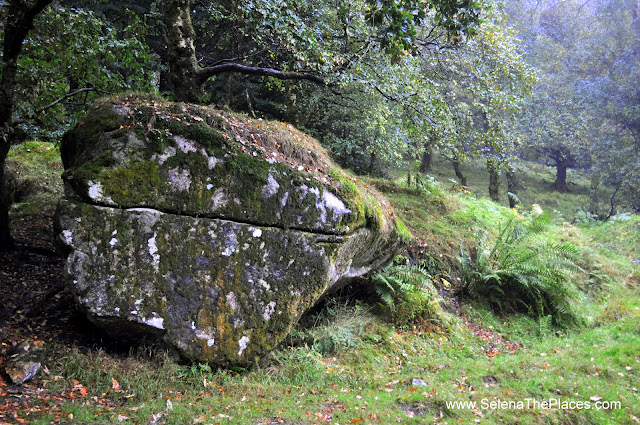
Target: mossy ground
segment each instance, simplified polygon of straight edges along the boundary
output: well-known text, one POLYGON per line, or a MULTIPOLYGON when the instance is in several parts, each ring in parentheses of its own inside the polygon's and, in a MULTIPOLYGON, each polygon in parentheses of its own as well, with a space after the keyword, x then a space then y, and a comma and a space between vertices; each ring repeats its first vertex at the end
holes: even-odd
POLYGON ((63 169, 58 148, 55 144, 35 141, 29 141, 11 148, 6 161, 6 170, 7 186, 13 203, 12 208, 12 213, 36 211, 45 209, 50 211, 54 206, 56 201, 62 194, 62 181, 60 177, 63 169))
MULTIPOLYGON (((37 377, 36 382, 48 391, 48 398, 37 399, 38 409, 21 408, 17 417, 32 423, 147 423, 154 420, 172 424, 193 423, 267 424, 348 423, 374 424, 411 423, 633 424, 640 421, 640 358, 640 283, 638 217, 634 216, 605 223, 568 223, 573 198, 543 190, 531 198, 545 207, 542 200, 555 198, 559 208, 568 207, 545 238, 570 241, 580 249, 583 274, 576 277, 584 291, 584 308, 590 318, 588 326, 555 330, 549 322, 524 316, 498 316, 482 305, 466 302, 453 306, 458 316, 448 329, 438 329, 415 322, 396 328, 368 311, 372 304, 339 298, 303 321, 312 327, 299 327, 288 342, 252 370, 212 370, 207 364, 178 365, 159 349, 143 350, 127 355, 57 346, 46 364, 50 374, 37 377), (492 401, 541 403, 552 399, 573 402, 590 402, 591 409, 562 409, 531 406, 521 409, 482 407, 492 401), (454 401, 476 401, 478 408, 456 408, 446 403, 454 401), (620 402, 615 408, 596 409, 596 402, 620 402)), ((515 212, 473 195, 449 190, 453 184, 445 178, 419 189, 405 187, 404 180, 392 181, 360 179, 360 185, 375 185, 390 201, 398 215, 418 240, 413 253, 433 257, 455 285, 455 260, 461 244, 473 245, 477 229, 494 230, 515 212)), ((478 187, 484 187, 478 170, 478 187)), ((526 178, 537 181, 534 173, 526 178)))

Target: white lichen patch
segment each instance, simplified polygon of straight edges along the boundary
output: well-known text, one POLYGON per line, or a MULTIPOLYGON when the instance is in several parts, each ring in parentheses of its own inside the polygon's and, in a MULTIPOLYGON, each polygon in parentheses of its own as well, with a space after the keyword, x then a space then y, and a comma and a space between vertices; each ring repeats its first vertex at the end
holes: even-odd
POLYGON ((305 200, 307 196, 309 188, 307 185, 303 184, 297 189, 300 193, 300 197, 299 198, 301 202, 305 200))
POLYGON ((101 183, 99 182, 89 181, 88 184, 89 188, 88 189, 88 195, 92 200, 97 201, 101 201, 103 198, 103 188, 101 183))
POLYGON ((327 207, 333 211, 334 217, 337 220, 340 216, 351 213, 351 210, 346 207, 342 200, 329 191, 325 190, 323 194, 322 198, 327 207))
MULTIPOLYGON (((139 212, 149 214, 153 216, 160 216, 166 214, 156 209, 137 207, 139 208, 131 208, 126 210, 128 211, 135 212, 139 212)), ((157 218, 154 219, 157 220, 157 218)), ((155 223, 156 222, 152 223, 155 224, 155 223)))
POLYGON ((213 346, 215 342, 215 338, 214 337, 199 329, 196 329, 195 332, 196 337, 201 340, 206 340, 207 342, 207 346, 209 347, 213 346))
POLYGON ((275 311, 276 303, 275 301, 271 301, 267 306, 265 309, 265 311, 263 313, 263 317, 265 321, 269 321, 271 319, 270 318, 275 311))
POLYGON ((158 247, 157 249, 156 240, 157 234, 155 231, 153 237, 148 240, 148 250, 149 254, 152 258, 152 263, 154 266, 157 271, 160 260, 160 255, 156 252, 158 252, 158 247))
POLYGON ((228 202, 228 199, 225 193, 223 188, 218 188, 211 197, 210 208, 214 211, 218 209, 226 206, 228 202))
POLYGON ((177 145, 183 153, 196 152, 197 150, 197 145, 192 141, 187 139, 182 136, 178 135, 177 134, 174 138, 174 139, 177 145))
POLYGON ((215 166, 219 163, 223 163, 224 161, 213 156, 209 157, 208 158, 208 167, 210 170, 215 168, 215 166))
POLYGON ((170 146, 165 149, 162 154, 158 155, 154 155, 151 160, 157 161, 161 166, 165 162, 170 158, 175 156, 177 152, 177 150, 172 146, 170 146))
POLYGON ((73 235, 71 231, 66 229, 62 231, 63 239, 64 237, 65 244, 70 245, 72 244, 73 240, 73 235))
POLYGON ((160 329, 164 329, 163 325, 164 319, 160 317, 154 317, 150 319, 143 319, 142 322, 150 326, 160 329))
POLYGON ((287 203, 289 195, 289 191, 285 192, 280 202, 280 208, 278 212, 276 214, 277 219, 281 219, 282 213, 287 203))
POLYGON ((239 345, 239 347, 238 356, 242 355, 243 351, 246 350, 249 339, 247 336, 242 336, 238 343, 239 345))
POLYGON ((236 296, 234 292, 230 292, 226 297, 227 303, 232 310, 234 311, 238 308, 237 303, 236 296))
POLYGON ((221 251, 221 255, 228 257, 232 255, 236 251, 237 247, 237 243, 236 234, 231 231, 226 234, 226 239, 224 243, 224 248, 222 252, 221 251))
POLYGON ((258 282, 266 291, 270 291, 271 288, 269 284, 263 279, 259 279, 258 282))
POLYGON ((315 207, 320 211, 320 217, 319 219, 321 224, 326 224, 328 219, 327 214, 327 210, 331 210, 333 214, 333 221, 339 221, 342 215, 348 214, 352 211, 347 208, 343 202, 331 192, 324 190, 320 196, 320 188, 310 188, 309 192, 313 193, 316 197, 315 207))
POLYGON ((278 190, 280 186, 279 184, 272 175, 273 174, 269 174, 268 178, 267 183, 263 188, 261 193, 263 198, 269 198, 277 193, 278 190))
POLYGON ((191 184, 191 180, 190 171, 186 169, 176 168, 168 170, 168 174, 169 180, 172 184, 177 190, 185 191, 189 190, 191 184))

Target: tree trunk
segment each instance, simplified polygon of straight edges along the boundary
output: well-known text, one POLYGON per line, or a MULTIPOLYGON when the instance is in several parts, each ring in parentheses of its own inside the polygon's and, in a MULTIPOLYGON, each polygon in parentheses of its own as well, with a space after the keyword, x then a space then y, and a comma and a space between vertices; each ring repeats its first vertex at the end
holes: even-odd
POLYGON ((374 152, 371 152, 370 157, 369 168, 368 172, 370 176, 373 176, 375 161, 376 156, 374 152))
POLYGON ((173 88, 174 100, 193 103, 201 103, 204 94, 205 82, 212 76, 227 72, 234 72, 249 75, 257 75, 273 77, 283 80, 308 80, 325 87, 326 81, 321 77, 309 72, 286 71, 265 67, 255 67, 232 62, 225 62, 203 68, 198 63, 195 50, 195 32, 190 15, 191 5, 191 0, 164 0, 164 17, 167 34, 168 55, 167 55, 173 88))
POLYGON ((515 208, 517 204, 517 178, 514 167, 511 165, 509 165, 506 172, 507 185, 509 204, 509 208, 515 208))
POLYGON ((285 101, 287 122, 296 127, 298 126, 299 120, 297 100, 296 95, 293 84, 286 82, 285 85, 285 101))
POLYGON ((556 179, 552 186, 556 191, 563 193, 567 193, 567 181, 566 183, 567 169, 568 167, 566 162, 562 161, 558 161, 556 164, 556 179))
POLYGON ((419 171, 422 173, 427 173, 431 171, 433 155, 433 145, 429 142, 423 151, 419 171))
POLYGON ((234 73, 230 73, 226 76, 224 88, 225 86, 224 95, 224 103, 223 105, 225 109, 230 110, 231 110, 231 104, 233 97, 233 79, 234 73))
POLYGON ((591 175, 590 182, 590 201, 589 212, 597 217, 599 214, 599 188, 601 181, 601 173, 595 172, 591 175))
POLYGON ((493 165, 491 161, 487 161, 487 169, 489 173, 490 182, 489 183, 489 192, 491 200, 497 203, 500 201, 499 190, 499 186, 500 184, 499 179, 499 175, 497 167, 493 165))
POLYGON ((5 177, 5 162, 11 145, 13 130, 11 126, 13 112, 17 67, 17 60, 22 50, 23 43, 33 25, 34 18, 53 0, 39 0, 29 3, 22 0, 13 0, 9 2, 4 29, 4 40, 2 62, 2 78, 0 82, 0 248, 7 247, 13 244, 10 234, 9 215, 10 199, 7 192, 5 177))
POLYGON ((11 203, 9 195, 7 190, 5 178, 5 160, 9 151, 10 143, 2 141, 0 145, 0 248, 12 246, 14 244, 10 234, 9 209, 11 203))
POLYGON ((459 159, 457 157, 453 159, 451 159, 452 166, 453 164, 454 171, 461 185, 461 186, 466 187, 467 185, 467 180, 465 176, 463 174, 461 170, 460 163, 459 159))
POLYGON ((168 60, 173 88, 174 100, 195 103, 200 103, 204 94, 204 84, 206 79, 201 77, 194 44, 195 34, 190 15, 190 0, 164 0, 164 17, 167 30, 168 60))

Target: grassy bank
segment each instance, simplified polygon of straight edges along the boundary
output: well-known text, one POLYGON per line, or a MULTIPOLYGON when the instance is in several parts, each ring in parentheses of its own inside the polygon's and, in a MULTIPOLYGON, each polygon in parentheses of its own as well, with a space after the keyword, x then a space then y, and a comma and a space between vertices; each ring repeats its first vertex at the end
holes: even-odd
POLYGON ((285 344, 252 370, 214 370, 205 364, 180 365, 160 348, 139 347, 124 355, 97 349, 89 350, 55 344, 46 366, 48 373, 36 378, 43 394, 18 411, 15 422, 46 423, 298 424, 321 423, 348 424, 435 423, 610 424, 640 423, 640 237, 638 217, 622 217, 604 224, 590 221, 571 224, 566 220, 577 203, 575 194, 561 195, 547 191, 548 177, 541 179, 539 170, 524 171, 531 196, 523 194, 524 207, 516 212, 477 196, 486 185, 480 172, 469 174, 472 194, 457 190, 449 179, 447 168, 438 166, 433 182, 425 177, 422 189, 408 188, 403 180, 367 180, 391 201, 397 214, 415 235, 417 241, 397 267, 409 261, 423 266, 405 266, 411 274, 420 268, 430 276, 429 292, 437 304, 427 304, 417 317, 394 313, 403 304, 395 287, 387 290, 395 298, 388 302, 374 293, 339 294, 303 320, 285 344), (579 325, 561 326, 551 315, 515 310, 498 313, 477 297, 462 297, 456 290, 464 285, 459 258, 463 250, 476 250, 480 232, 487 231, 488 246, 493 246, 499 231, 510 222, 528 222, 532 202, 552 211, 549 227, 533 238, 531 244, 571 244, 576 250, 569 279, 578 292, 572 301, 582 317, 579 325))

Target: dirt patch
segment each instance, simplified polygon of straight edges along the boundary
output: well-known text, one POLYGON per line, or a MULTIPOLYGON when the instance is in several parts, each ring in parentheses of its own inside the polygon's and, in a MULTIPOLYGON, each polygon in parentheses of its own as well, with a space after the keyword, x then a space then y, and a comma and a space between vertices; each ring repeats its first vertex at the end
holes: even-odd
MULTIPOLYGON (((63 256, 55 249, 52 214, 23 214, 12 219, 12 233, 16 243, 15 248, 0 251, 0 337, 0 371, 4 370, 7 353, 11 347, 25 340, 43 341, 47 347, 64 345, 88 349, 94 347, 106 347, 110 350, 117 350, 117 345, 100 330, 92 325, 76 306, 71 293, 66 287, 63 276, 63 256)), ((47 378, 41 370, 34 380, 19 386, 11 385, 7 376, 0 374, 0 423, 18 421, 17 411, 36 413, 55 411, 56 400, 61 403, 65 401, 68 394, 52 394, 42 386, 42 381, 47 378)))

